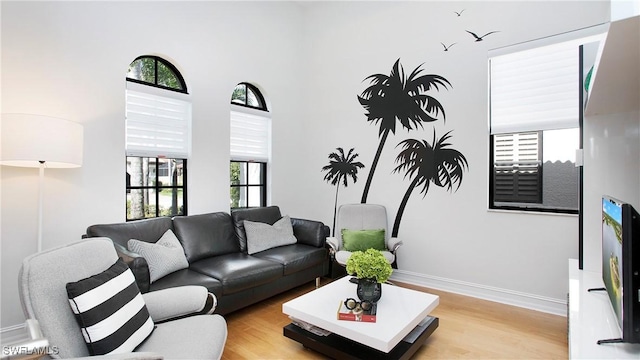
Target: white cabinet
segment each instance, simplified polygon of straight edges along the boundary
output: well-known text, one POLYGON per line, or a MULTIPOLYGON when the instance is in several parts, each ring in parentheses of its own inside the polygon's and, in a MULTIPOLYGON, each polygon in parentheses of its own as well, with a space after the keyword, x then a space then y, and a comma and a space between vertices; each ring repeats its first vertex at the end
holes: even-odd
POLYGON ((603 288, 603 284, 600 273, 578 270, 578 260, 569 258, 569 296, 568 313, 569 359, 640 359, 640 344, 628 344, 622 343, 597 345, 597 341, 604 339, 621 338, 621 333, 606 291, 587 292, 591 288, 603 288))
POLYGON ((611 22, 605 39, 601 44, 596 61, 585 111, 583 127, 583 144, 584 152, 582 213, 583 225, 583 259, 584 269, 599 272, 601 260, 601 197, 606 194, 631 203, 635 208, 640 208, 640 16, 611 22))

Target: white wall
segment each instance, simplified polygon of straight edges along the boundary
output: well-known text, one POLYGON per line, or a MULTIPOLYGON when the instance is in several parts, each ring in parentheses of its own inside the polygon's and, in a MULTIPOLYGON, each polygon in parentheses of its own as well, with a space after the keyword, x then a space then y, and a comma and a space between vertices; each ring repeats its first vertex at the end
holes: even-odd
MULTIPOLYGON (((325 193, 315 207, 295 206, 293 198, 287 207, 316 211, 315 217, 331 224, 334 188, 323 181, 319 168, 328 162, 327 155, 337 147, 354 148, 367 168, 359 171, 359 181, 340 193, 339 203, 359 202, 369 169, 378 144, 378 127, 366 121, 365 111, 355 98, 370 84, 364 78, 375 73, 389 74, 395 60, 400 58, 407 74, 424 62, 424 72, 445 76, 452 84, 452 89, 432 93, 444 106, 448 120, 433 123, 439 137, 453 129, 451 143, 468 158, 470 168, 459 190, 452 194, 433 185, 425 197, 415 191, 405 211, 399 234, 405 243, 398 255, 400 269, 394 275, 397 279, 563 313, 567 289, 567 258, 577 257, 578 220, 576 216, 528 214, 487 210, 489 167, 488 163, 487 104, 487 54, 488 50, 606 22, 609 15, 608 2, 519 2, 336 2, 314 3, 307 11, 306 32, 310 42, 307 62, 313 71, 308 73, 309 93, 306 120, 312 135, 307 146, 313 148, 306 172, 313 175, 307 187, 310 193, 325 193), (482 42, 474 42, 465 29, 482 34, 496 30, 501 32, 487 36, 482 42), (441 44, 458 43, 445 53, 441 44), (459 18, 453 11, 464 11, 459 18)), ((386 205, 391 222, 410 181, 392 172, 399 149, 394 147, 402 140, 409 138, 432 140, 433 125, 427 123, 422 131, 408 133, 400 129, 388 139, 373 181, 368 202, 386 205)))
MULTIPOLYGON (((298 89, 304 63, 299 62, 302 41, 300 31, 291 31, 302 27, 299 6, 293 3, 153 2, 7 2, 2 1, 2 112, 30 112, 65 118, 84 124, 85 134, 83 168, 71 170, 50 170, 46 172, 43 249, 79 240, 89 224, 125 221, 124 170, 124 99, 125 77, 129 63, 139 55, 154 54, 170 59, 184 75, 193 101, 193 151, 189 163, 189 212, 193 214, 229 210, 229 103, 232 90, 241 81, 252 82, 265 89, 273 106, 275 153, 289 152, 286 137, 288 125, 298 134, 300 93, 298 89)), ((36 251, 37 170, 2 167, 2 265, 2 327, 17 323, 22 319, 17 290, 18 270, 24 257, 36 251)))
MULTIPOLYGON (((492 293, 505 301, 542 302, 541 308, 564 301, 567 289, 566 258, 577 256, 577 218, 566 216, 487 212, 488 166, 487 105, 487 50, 608 21, 609 1, 599 2, 306 2, 302 5, 286 2, 1 2, 2 58, 2 112, 31 112, 66 118, 85 125, 84 166, 77 170, 47 170, 45 190, 44 249, 78 240, 89 224, 124 221, 124 78, 128 63, 141 54, 156 54, 171 60, 185 76, 193 101, 193 153, 189 163, 189 213, 228 211, 228 115, 230 94, 236 83, 247 80, 264 88, 273 106, 272 203, 280 206, 284 214, 321 220, 331 225, 335 188, 324 182, 321 169, 328 161, 327 155, 339 146, 356 149, 367 168, 361 170, 358 183, 341 190, 340 203, 359 202, 366 176, 377 145, 377 127, 367 123, 356 97, 368 84, 362 80, 373 73, 388 73, 398 57, 408 72, 423 62, 425 71, 445 76, 454 88, 434 94, 444 105, 448 121, 435 123, 438 135, 453 129, 453 146, 467 157, 470 167, 458 192, 450 194, 434 185, 424 199, 416 192, 408 203, 399 233, 406 245, 400 250, 398 277, 470 293, 477 289, 480 297, 492 293), (483 32, 501 30, 476 44, 464 30, 483 32), (459 42, 446 54, 440 43, 459 42), (467 9, 460 18, 452 12, 467 9)), ((17 276, 22 259, 35 251, 37 173, 29 169, 1 167, 2 328, 22 321, 17 292, 17 276)), ((392 172, 397 143, 408 136, 403 130, 388 139, 369 196, 369 202, 385 204, 392 218, 408 183, 392 172)), ((409 136, 431 140, 432 127, 427 124, 424 130, 409 136)))

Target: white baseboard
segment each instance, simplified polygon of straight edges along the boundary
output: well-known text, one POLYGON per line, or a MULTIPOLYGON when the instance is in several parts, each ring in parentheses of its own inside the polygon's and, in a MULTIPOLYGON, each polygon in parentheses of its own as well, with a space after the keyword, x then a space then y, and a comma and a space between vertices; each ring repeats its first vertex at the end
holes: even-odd
POLYGON ((1 328, 0 327, 0 332, 3 333, 4 333, 17 330, 21 328, 24 328, 25 324, 23 323, 19 323, 21 324, 16 324, 1 328))
POLYGON ((567 304, 566 299, 558 299, 489 286, 450 279, 411 272, 402 270, 394 269, 391 280, 453 293, 477 298, 543 312, 567 317, 567 304))

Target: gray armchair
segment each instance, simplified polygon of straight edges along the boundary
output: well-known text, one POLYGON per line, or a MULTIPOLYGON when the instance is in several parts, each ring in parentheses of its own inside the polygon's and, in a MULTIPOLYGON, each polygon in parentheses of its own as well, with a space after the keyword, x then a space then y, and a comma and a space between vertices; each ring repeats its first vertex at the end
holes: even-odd
MULTIPOLYGON (((89 353, 79 326, 70 307, 65 285, 91 276, 101 272, 110 267, 118 258, 112 242, 107 238, 92 238, 35 254, 24 259, 19 278, 19 289, 23 310, 27 318, 39 321, 42 333, 49 343, 50 356, 58 358, 88 357, 89 353)), ((223 316, 210 314, 215 306, 215 298, 202 286, 185 286, 146 293, 142 295, 150 316, 155 324, 155 329, 133 353, 97 356, 90 358, 119 359, 220 359, 227 336, 227 327, 223 316)))
POLYGON ((351 255, 351 252, 344 249, 343 240, 341 234, 341 229, 358 230, 385 229, 385 242, 386 250, 382 252, 385 257, 392 265, 392 267, 397 268, 396 250, 403 244, 401 240, 390 236, 388 229, 386 208, 382 205, 370 204, 346 204, 340 206, 337 211, 335 237, 328 237, 326 241, 330 249, 332 259, 340 265, 345 266, 348 259, 351 255))

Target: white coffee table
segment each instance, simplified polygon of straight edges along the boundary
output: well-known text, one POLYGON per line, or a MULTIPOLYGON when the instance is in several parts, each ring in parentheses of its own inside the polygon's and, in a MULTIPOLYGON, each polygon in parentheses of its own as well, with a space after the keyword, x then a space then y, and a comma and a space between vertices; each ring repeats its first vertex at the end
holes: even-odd
POLYGON ((349 282, 350 277, 346 276, 283 304, 283 313, 332 333, 327 336, 319 336, 292 324, 288 325, 284 328, 284 335, 301 343, 305 346, 336 358, 406 358, 412 355, 438 326, 438 318, 427 316, 439 304, 439 296, 387 284, 382 284, 382 297, 378 302, 376 323, 337 320, 338 303, 350 297, 357 299, 356 284, 349 282))

